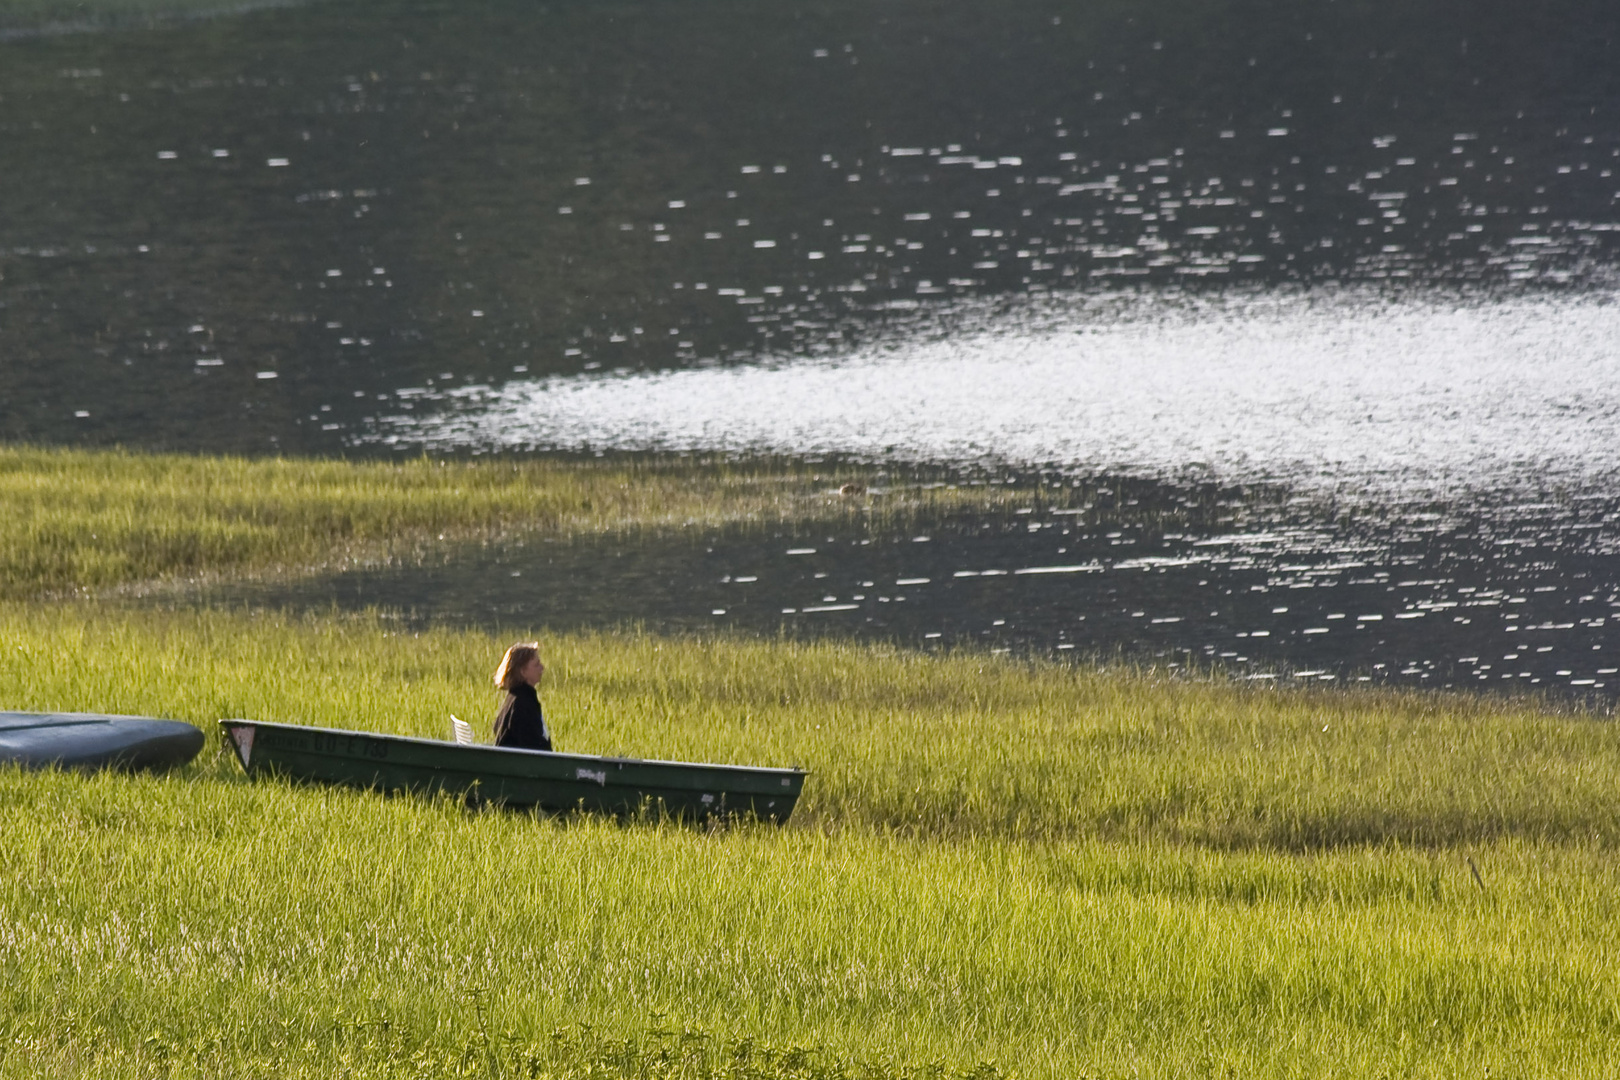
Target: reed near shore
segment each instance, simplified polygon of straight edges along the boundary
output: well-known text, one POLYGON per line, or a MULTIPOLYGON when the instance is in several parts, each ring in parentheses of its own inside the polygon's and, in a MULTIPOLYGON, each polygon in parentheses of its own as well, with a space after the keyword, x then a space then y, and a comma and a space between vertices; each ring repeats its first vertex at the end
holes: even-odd
POLYGON ((700 460, 654 457, 566 460, 544 458, 452 460, 419 458, 401 462, 174 455, 0 446, 0 598, 98 590, 190 577, 298 573, 386 561, 415 559, 450 542, 524 535, 566 536, 807 521, 896 520, 968 506, 985 509, 1083 497, 1084 491, 954 485, 920 471, 892 476, 877 467, 815 465, 789 460, 700 460))

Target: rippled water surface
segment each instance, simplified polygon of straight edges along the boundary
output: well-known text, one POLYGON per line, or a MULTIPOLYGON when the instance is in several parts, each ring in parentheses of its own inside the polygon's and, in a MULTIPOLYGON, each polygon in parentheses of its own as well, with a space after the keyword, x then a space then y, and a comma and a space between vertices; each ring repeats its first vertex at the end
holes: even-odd
MULTIPOLYGON (((866 356, 966 333, 993 363, 999 338, 1027 359, 1030 308, 1069 328, 1124 319, 1094 298, 1126 289, 1142 297, 1135 341, 1193 371, 1207 355, 1174 315, 1161 342, 1146 330, 1181 299, 1257 292, 1261 322, 1302 320, 1307 344, 1289 372, 1272 350, 1211 342, 1213 367, 1286 395, 1312 379, 1311 365, 1367 359, 1336 346, 1331 318, 1276 311, 1272 293, 1350 287, 1336 310, 1365 324, 1415 294, 1418 317, 1439 307, 1424 290, 1461 291, 1480 317, 1464 333, 1492 334, 1491 303, 1511 300, 1521 329, 1558 320, 1562 296, 1611 293, 1617 235, 1617 8, 1596 2, 1531 6, 1419 3, 960 2, 822 0, 803 4, 332 0, 140 30, 16 39, 0 44, 0 376, 0 433, 12 438, 235 450, 314 450, 453 439, 390 418, 436 411, 425 395, 472 384, 498 395, 524 376, 579 376, 866 356)), ((568 444, 572 433, 499 421, 505 443, 568 444)), ((1203 395, 1177 407, 1218 412, 1228 399, 1203 395)))
POLYGON ((430 416, 393 415, 390 440, 449 447, 818 452, 873 458, 1059 466, 1070 471, 1130 471, 1159 477, 1191 474, 1388 499, 1424 492, 1495 498, 1556 483, 1604 489, 1620 466, 1620 411, 1612 394, 1620 367, 1620 308, 1604 296, 1494 300, 1430 298, 1385 302, 1355 292, 1306 295, 1268 293, 1192 301, 1136 294, 1067 296, 968 313, 959 305, 915 322, 912 334, 834 359, 713 367, 599 378, 556 376, 417 397, 438 407, 430 416))
POLYGON ((823 0, 799 4, 333 0, 195 18, 197 3, 132 29, 129 2, 108 0, 107 31, 40 35, 20 7, 0 27, 0 437, 30 441, 263 453, 766 451, 953 469, 964 480, 1041 476, 1086 497, 1018 519, 947 519, 912 534, 724 535, 459 552, 438 568, 361 573, 256 598, 277 603, 381 603, 432 618, 559 624, 646 618, 665 625, 803 629, 1062 652, 1127 651, 1269 675, 1606 688, 1614 569, 1620 319, 1614 301, 1620 207, 1620 9, 1601 3, 1288 2, 823 0))
POLYGON ((1609 695, 1614 692, 1620 590, 1615 580, 1616 498, 1496 506, 1485 512, 1410 506, 1393 513, 1363 506, 1331 508, 1265 493, 1118 479, 1073 491, 1074 498, 1005 515, 949 515, 897 532, 890 528, 735 530, 654 539, 623 537, 596 542, 507 544, 448 552, 434 565, 355 572, 294 586, 232 587, 208 595, 213 602, 289 605, 306 609, 371 606, 398 611, 411 624, 445 620, 526 630, 640 622, 657 629, 855 635, 926 648, 972 646, 1058 656, 1123 656, 1175 668, 1217 666, 1260 680, 1360 681, 1609 695))

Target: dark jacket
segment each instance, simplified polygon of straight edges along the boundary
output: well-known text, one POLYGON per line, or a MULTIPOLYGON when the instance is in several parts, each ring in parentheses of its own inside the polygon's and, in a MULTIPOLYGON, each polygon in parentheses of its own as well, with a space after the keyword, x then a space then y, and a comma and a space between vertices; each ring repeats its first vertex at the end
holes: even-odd
POLYGON ((493 721, 496 746, 550 751, 553 747, 545 724, 536 688, 518 681, 516 688, 509 690, 493 721))

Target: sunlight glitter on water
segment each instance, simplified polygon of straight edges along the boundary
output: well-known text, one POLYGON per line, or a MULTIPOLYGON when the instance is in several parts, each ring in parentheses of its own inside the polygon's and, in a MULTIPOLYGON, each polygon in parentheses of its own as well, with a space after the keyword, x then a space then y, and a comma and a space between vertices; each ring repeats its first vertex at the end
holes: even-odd
POLYGON ((1423 495, 1539 489, 1552 482, 1588 486, 1620 469, 1620 412, 1611 394, 1620 373, 1620 308, 1605 294, 1388 300, 1346 290, 1322 294, 1229 296, 1211 299, 1140 296, 1034 298, 997 311, 960 304, 925 312, 889 341, 840 358, 605 376, 558 376, 446 393, 437 414, 388 417, 378 435, 386 441, 445 448, 835 453, 870 459, 1123 471, 1164 478, 1207 476, 1226 482, 1281 481, 1301 490, 1423 495))

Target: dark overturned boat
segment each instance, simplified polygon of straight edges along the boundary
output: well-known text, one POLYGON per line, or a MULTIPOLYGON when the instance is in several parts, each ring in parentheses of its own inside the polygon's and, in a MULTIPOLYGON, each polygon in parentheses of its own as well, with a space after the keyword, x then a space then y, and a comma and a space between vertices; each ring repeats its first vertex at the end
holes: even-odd
POLYGON ((617 815, 652 814, 692 820, 745 815, 785 823, 801 793, 806 774, 803 770, 621 758, 519 749, 382 734, 225 718, 219 722, 245 771, 251 778, 265 775, 397 792, 447 793, 476 800, 554 812, 580 810, 617 815))
POLYGON ((0 711, 0 764, 14 763, 31 768, 54 767, 88 769, 111 768, 130 769, 167 769, 188 763, 202 749, 205 739, 202 731, 186 722, 145 717, 84 713, 39 713, 0 711))

